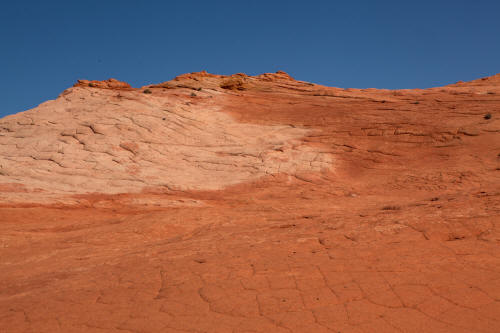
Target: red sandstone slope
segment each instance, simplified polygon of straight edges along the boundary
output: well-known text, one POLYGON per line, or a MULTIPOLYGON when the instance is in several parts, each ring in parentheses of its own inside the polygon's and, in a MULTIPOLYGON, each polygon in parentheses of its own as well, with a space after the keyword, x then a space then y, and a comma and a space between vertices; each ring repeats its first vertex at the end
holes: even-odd
POLYGON ((251 77, 241 74, 222 76, 202 72, 182 75, 168 82, 136 89, 118 81, 81 81, 55 99, 32 110, 0 119, 0 331, 17 332, 498 332, 500 328, 500 88, 498 76, 439 88, 410 90, 338 89, 297 81, 282 72, 251 77))

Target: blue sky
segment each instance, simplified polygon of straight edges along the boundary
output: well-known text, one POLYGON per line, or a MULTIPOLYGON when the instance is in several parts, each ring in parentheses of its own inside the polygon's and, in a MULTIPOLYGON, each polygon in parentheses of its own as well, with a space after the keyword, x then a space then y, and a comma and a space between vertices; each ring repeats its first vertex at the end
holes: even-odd
POLYGON ((219 74, 242 72, 252 75, 282 69, 298 79, 332 86, 363 88, 426 88, 500 73, 500 1, 447 1, 313 1, 195 1, 113 1, 2 1, 0 9, 0 116, 29 109, 48 99, 52 99, 78 79, 105 79, 113 77, 137 86, 169 80, 182 73, 204 70, 219 74))

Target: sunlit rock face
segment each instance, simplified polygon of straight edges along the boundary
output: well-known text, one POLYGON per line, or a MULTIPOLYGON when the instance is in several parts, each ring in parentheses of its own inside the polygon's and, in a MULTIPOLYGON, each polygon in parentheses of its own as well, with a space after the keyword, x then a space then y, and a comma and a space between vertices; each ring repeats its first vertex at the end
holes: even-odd
POLYGON ((296 80, 282 71, 253 76, 240 73, 228 76, 200 72, 182 75, 170 81, 138 88, 117 80, 96 81, 80 80, 54 100, 31 110, 0 119, 0 332, 494 332, 500 332, 500 88, 500 75, 436 88, 408 90, 339 89, 296 80))

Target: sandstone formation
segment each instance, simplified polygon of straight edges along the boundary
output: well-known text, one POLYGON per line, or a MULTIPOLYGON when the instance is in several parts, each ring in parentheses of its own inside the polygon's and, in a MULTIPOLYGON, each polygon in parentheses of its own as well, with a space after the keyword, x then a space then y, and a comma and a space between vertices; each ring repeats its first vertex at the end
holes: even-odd
POLYGON ((204 72, 185 74, 167 82, 136 88, 118 80, 94 81, 80 80, 55 99, 36 108, 0 119, 0 332, 472 332, 500 332, 500 75, 428 89, 392 90, 332 88, 296 80, 282 71, 254 76, 239 74, 224 76, 204 72))
POLYGON ((201 91, 187 100, 181 95, 164 93, 155 89, 153 94, 145 94, 140 91, 118 92, 110 88, 126 86, 116 80, 94 83, 81 80, 75 87, 67 90, 56 100, 47 102, 35 109, 5 118, 2 122, 1 163, 0 183, 9 184, 14 182, 26 189, 54 193, 137 193, 148 187, 184 190, 189 189, 219 189, 229 185, 257 179, 263 176, 282 172, 294 176, 309 172, 326 172, 331 166, 331 154, 303 143, 300 139, 310 131, 290 125, 260 125, 239 123, 222 111, 217 101, 220 91, 201 91))

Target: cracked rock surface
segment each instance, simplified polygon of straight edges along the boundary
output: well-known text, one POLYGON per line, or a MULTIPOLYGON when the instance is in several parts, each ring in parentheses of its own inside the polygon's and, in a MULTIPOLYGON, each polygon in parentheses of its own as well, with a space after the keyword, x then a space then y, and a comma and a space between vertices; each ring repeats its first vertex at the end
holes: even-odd
POLYGON ((66 91, 56 100, 47 102, 35 109, 5 118, 0 121, 0 183, 21 185, 27 189, 53 193, 122 193, 139 192, 146 187, 162 187, 181 190, 206 189, 212 190, 281 172, 293 175, 309 172, 328 171, 332 161, 331 155, 298 140, 311 131, 286 125, 259 125, 236 122, 231 116, 220 111, 217 101, 221 93, 217 91, 199 92, 200 96, 192 101, 186 101, 174 94, 163 96, 149 95, 136 91, 120 91, 77 86, 66 91))
POLYGON ((203 72, 181 75, 174 80, 137 89, 117 80, 80 81, 57 98, 31 110, 0 119, 0 332, 337 332, 348 333, 395 332, 500 332, 500 75, 426 90, 337 89, 295 80, 285 73, 223 76, 203 72))

